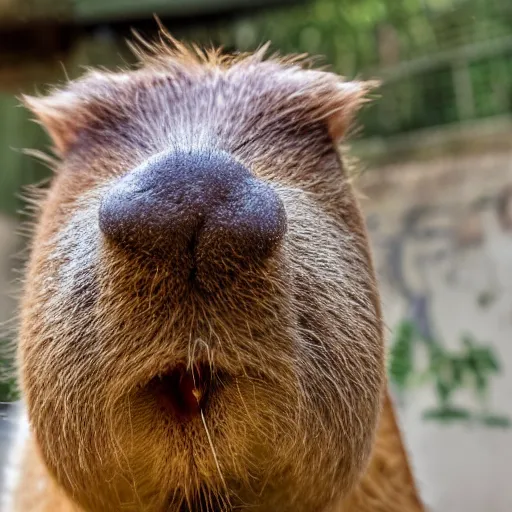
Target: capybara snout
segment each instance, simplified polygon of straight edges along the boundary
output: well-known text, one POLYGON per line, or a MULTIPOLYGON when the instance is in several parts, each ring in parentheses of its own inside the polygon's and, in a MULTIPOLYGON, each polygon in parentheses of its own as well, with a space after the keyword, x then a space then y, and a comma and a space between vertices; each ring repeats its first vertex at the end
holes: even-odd
POLYGON ((250 171, 225 152, 204 150, 168 151, 151 158, 113 183, 102 199, 99 212, 99 223, 102 231, 113 243, 145 253, 148 258, 159 257, 161 264, 190 267, 189 277, 200 282, 220 278, 217 274, 226 268, 239 269, 245 262, 255 263, 268 257, 279 244, 286 230, 286 217, 284 206, 277 193, 267 184, 251 175, 250 171))
POLYGON ((117 73, 93 72, 46 97, 25 100, 49 133, 60 159, 37 224, 22 305, 19 351, 23 391, 36 443, 46 468, 68 496, 87 512, 144 511, 252 510, 262 512, 332 512, 358 479, 367 465, 378 418, 384 379, 382 325, 378 294, 364 225, 339 145, 370 86, 364 83, 348 83, 330 72, 310 70, 296 59, 263 58, 263 51, 247 56, 226 57, 216 52, 198 53, 173 42, 143 53, 139 69, 117 73))

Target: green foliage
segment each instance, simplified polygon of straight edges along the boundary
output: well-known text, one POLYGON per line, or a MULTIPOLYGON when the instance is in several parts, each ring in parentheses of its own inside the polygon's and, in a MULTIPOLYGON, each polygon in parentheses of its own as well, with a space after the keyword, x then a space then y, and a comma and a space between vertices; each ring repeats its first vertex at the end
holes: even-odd
POLYGON ((407 321, 402 321, 397 328, 394 342, 391 349, 389 368, 388 371, 391 379, 399 388, 405 388, 414 369, 413 352, 413 341, 415 334, 414 323, 407 321))
POLYGON ((355 0, 315 0, 293 8, 286 8, 240 19, 231 26, 212 27, 200 31, 204 39, 219 42, 229 49, 252 50, 264 41, 271 40, 274 48, 283 53, 307 53, 325 57, 325 62, 340 74, 347 76, 379 77, 384 79, 379 101, 367 109, 362 120, 365 135, 388 135, 475 118, 495 115, 512 111, 512 61, 510 44, 501 50, 474 57, 446 56, 446 52, 477 45, 485 46, 490 42, 509 37, 512 32, 512 9, 506 0, 355 0), (461 98, 468 90, 457 90, 456 68, 461 65, 469 70, 469 97, 461 98))
MULTIPOLYGON (((13 362, 12 357, 4 356, 3 357, 0 352, 0 402, 8 402, 17 400, 19 397, 15 378, 13 375, 13 362)), ((8 340, 0 340, 0 349, 10 346, 8 340)))
POLYGON ((5 381, 0 381, 0 402, 10 402, 15 401, 19 399, 19 395, 17 391, 16 383, 14 377, 5 381))
POLYGON ((491 347, 478 342, 471 336, 466 334, 461 337, 461 348, 457 350, 449 350, 436 340, 425 340, 419 334, 414 324, 409 320, 404 320, 397 326, 391 348, 388 373, 391 381, 402 393, 415 382, 433 386, 438 404, 435 408, 424 411, 423 417, 428 420, 447 421, 475 421, 487 426, 508 428, 511 424, 509 417, 487 413, 487 401, 491 378, 501 371, 498 357, 491 347), (453 405, 455 393, 463 388, 472 391, 479 404, 478 409, 473 411, 453 405), (421 346, 426 350, 427 358, 426 369, 418 370, 416 351, 421 346))
POLYGON ((511 428, 512 424, 511 420, 506 416, 494 415, 491 414, 487 415, 483 415, 480 419, 481 422, 486 425, 491 427, 506 428, 511 428))
POLYGON ((471 420, 471 413, 467 409, 451 407, 441 407, 434 409, 428 409, 424 412, 423 417, 428 420, 436 420, 445 422, 449 421, 458 420, 471 420))

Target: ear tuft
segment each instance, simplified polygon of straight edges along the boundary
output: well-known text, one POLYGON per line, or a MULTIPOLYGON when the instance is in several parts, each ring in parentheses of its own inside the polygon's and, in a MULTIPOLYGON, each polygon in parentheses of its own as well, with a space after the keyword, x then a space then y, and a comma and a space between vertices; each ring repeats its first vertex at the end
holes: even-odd
POLYGON ((346 134, 360 108, 369 101, 368 94, 380 85, 378 81, 351 81, 347 82, 339 82, 337 85, 337 92, 333 101, 336 105, 333 113, 328 118, 328 126, 330 135, 335 142, 339 142, 346 134))
POLYGON ((123 99, 123 92, 130 77, 127 73, 112 73, 91 71, 83 77, 68 84, 65 88, 56 90, 47 96, 40 97, 30 96, 22 96, 21 101, 35 116, 37 120, 45 129, 52 140, 56 154, 64 156, 77 139, 80 131, 87 127, 92 121, 102 116, 114 115, 118 111, 123 99))
POLYGON ((45 97, 22 96, 22 103, 26 107, 35 115, 37 120, 45 129, 51 138, 54 145, 55 152, 60 156, 64 155, 71 145, 75 142, 79 128, 81 127, 81 117, 79 113, 80 102, 76 95, 67 91, 59 91, 45 97))

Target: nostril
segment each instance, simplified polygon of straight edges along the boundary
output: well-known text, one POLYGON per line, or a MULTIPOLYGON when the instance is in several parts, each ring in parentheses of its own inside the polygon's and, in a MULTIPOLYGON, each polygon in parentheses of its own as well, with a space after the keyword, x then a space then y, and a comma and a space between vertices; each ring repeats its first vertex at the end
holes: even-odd
POLYGON ((138 245, 138 242, 145 237, 149 239, 155 231, 155 225, 145 214, 143 205, 147 204, 150 190, 146 189, 138 189, 132 190, 127 193, 126 188, 121 185, 114 187, 106 193, 101 202, 99 212, 99 227, 108 239, 122 246, 131 245, 138 245))
POLYGON ((173 252, 179 251, 188 244, 189 240, 195 233, 198 221, 198 216, 191 203, 187 204, 186 190, 170 178, 173 167, 156 165, 155 162, 147 162, 116 181, 106 192, 101 201, 99 211, 99 227, 108 240, 122 247, 138 250, 155 255, 168 256, 173 252))
POLYGON ((268 257, 279 245, 285 235, 287 227, 287 218, 284 204, 276 192, 268 185, 256 179, 252 178, 246 181, 244 185, 231 200, 221 205, 210 215, 205 223, 200 242, 201 255, 205 258, 210 257, 214 245, 224 248, 225 254, 230 251, 246 259, 259 259, 268 257))

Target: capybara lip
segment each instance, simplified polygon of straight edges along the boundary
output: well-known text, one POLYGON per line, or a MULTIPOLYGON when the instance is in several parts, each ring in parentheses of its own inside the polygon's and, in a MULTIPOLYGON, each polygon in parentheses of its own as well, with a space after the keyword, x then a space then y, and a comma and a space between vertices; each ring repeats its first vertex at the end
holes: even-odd
POLYGON ((206 406, 210 395, 214 391, 215 383, 211 369, 206 364, 197 364, 188 369, 185 364, 178 364, 153 377, 148 384, 148 388, 153 395, 161 409, 175 417, 179 421, 187 421, 199 415, 206 406))

